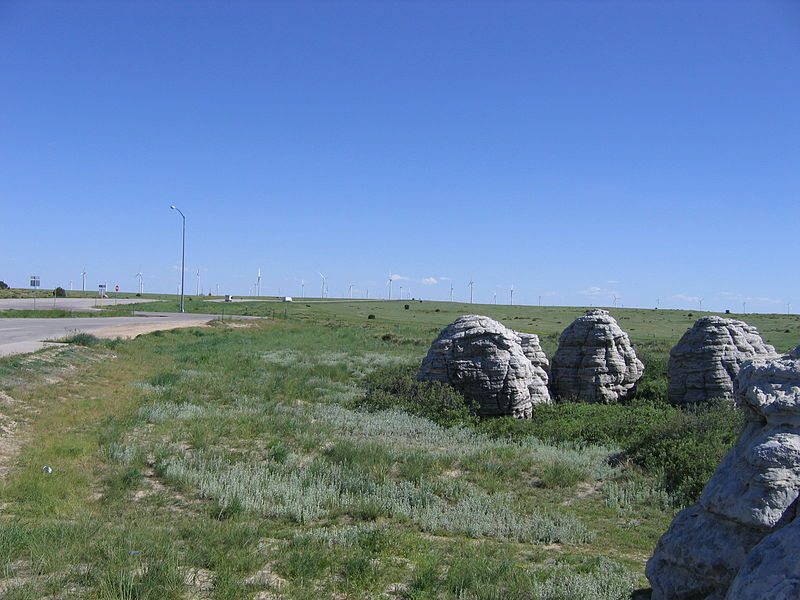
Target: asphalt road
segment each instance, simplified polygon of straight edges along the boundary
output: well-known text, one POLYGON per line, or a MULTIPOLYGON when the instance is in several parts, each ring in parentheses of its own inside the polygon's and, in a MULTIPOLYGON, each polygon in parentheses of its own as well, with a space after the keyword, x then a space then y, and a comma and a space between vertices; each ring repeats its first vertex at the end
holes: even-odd
MULTIPOLYGON (((112 307, 116 304, 113 296, 104 299, 96 298, 36 298, 34 304, 34 298, 14 298, 0 299, 0 310, 14 309, 19 310, 45 310, 60 309, 69 311, 88 312, 98 310, 100 306, 105 307, 112 307)), ((124 299, 119 298, 116 302, 122 304, 153 302, 153 300, 140 298, 134 299, 130 298, 124 299)))
POLYGON ((112 327, 149 323, 165 324, 189 321, 203 323, 218 317, 218 315, 183 313, 159 313, 147 312, 134 317, 94 317, 58 318, 0 318, 0 356, 21 353, 32 352, 49 345, 42 340, 63 338, 78 332, 90 333, 112 327))

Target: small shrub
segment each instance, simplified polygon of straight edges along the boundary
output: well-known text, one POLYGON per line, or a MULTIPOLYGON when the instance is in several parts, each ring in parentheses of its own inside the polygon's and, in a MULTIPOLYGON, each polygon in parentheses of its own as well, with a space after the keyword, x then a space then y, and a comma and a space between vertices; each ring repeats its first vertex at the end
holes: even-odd
POLYGON ((9 289, 9 287, 4 281, 0 281, 0 290, 9 289))
POLYGON ((61 287, 56 287, 53 293, 55 297, 58 297, 63 298, 67 296, 66 291, 61 287))
POLYGON ((377 317, 373 314, 369 314, 367 318, 369 320, 375 319, 377 317))
POLYGON ((365 378, 364 384, 366 395, 355 403, 358 407, 376 410, 397 409, 429 419, 434 422, 444 426, 460 425, 477 422, 477 404, 467 399, 451 386, 441 382, 417 381, 415 377, 416 366, 397 367, 393 366, 377 369, 365 378))
POLYGON ((81 346, 90 347, 97 346, 101 341, 100 339, 90 334, 86 333, 78 333, 65 338, 65 342, 81 346))
POLYGON ((405 304, 404 307, 405 310, 409 310, 410 306, 407 304, 405 304))

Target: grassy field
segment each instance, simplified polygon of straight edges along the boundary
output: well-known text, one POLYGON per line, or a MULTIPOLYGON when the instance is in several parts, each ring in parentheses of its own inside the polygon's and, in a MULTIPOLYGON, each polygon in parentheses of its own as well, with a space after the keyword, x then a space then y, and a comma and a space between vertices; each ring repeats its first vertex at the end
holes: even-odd
MULTIPOLYGON (((645 561, 677 509, 691 500, 738 432, 740 415, 722 405, 688 413, 664 403, 666 358, 669 348, 700 314, 680 311, 611 310, 632 338, 648 369, 637 398, 624 406, 562 404, 538 410, 531 421, 477 421, 444 390, 416 387, 412 373, 440 328, 465 312, 487 314, 518 330, 539 333, 551 357, 560 331, 585 309, 465 305, 428 302, 255 302, 224 304, 191 299, 189 311, 270 316, 247 324, 217 320, 210 328, 158 332, 127 341, 78 340, 91 346, 70 345, 0 360, 0 596, 11 599, 70 598, 390 598, 594 600, 627 598, 648 584, 642 575, 645 561)), ((781 351, 800 343, 800 320, 794 316, 746 315, 781 351)))

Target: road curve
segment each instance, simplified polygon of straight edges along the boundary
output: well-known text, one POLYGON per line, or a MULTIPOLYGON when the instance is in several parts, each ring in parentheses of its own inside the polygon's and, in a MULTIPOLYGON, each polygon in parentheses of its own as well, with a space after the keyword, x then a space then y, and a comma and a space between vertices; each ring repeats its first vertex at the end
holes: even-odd
POLYGON ((148 325, 151 331, 153 325, 167 329, 174 328, 175 324, 180 323, 184 326, 195 324, 202 324, 219 317, 218 315, 183 313, 160 313, 146 312, 133 317, 104 317, 48 318, 0 318, 0 356, 12 354, 32 352, 49 345, 45 340, 60 339, 76 333, 84 333, 101 334, 103 330, 125 326, 148 325))

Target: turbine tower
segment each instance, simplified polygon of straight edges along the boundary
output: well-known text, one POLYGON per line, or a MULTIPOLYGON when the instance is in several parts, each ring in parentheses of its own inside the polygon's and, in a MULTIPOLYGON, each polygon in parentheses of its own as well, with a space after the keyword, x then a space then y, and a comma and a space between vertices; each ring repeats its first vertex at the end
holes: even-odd
POLYGON ((470 304, 474 303, 473 302, 473 290, 474 282, 471 277, 469 284, 470 290, 470 304))
POLYGON ((326 297, 325 296, 326 282, 326 276, 319 272, 319 274, 322 280, 322 298, 326 297))
POLYGON ((454 290, 453 285, 451 282, 450 289, 450 301, 452 304, 453 300, 453 292, 454 290))
POLYGON ((139 271, 136 275, 139 281, 139 294, 143 294, 143 275, 141 271, 139 271))
POLYGON ((81 274, 82 276, 82 291, 85 291, 86 287, 86 279, 87 273, 85 269, 85 267, 81 274))
POLYGON ((200 297, 200 270, 198 267, 196 274, 197 286, 197 290, 196 295, 200 297))
POLYGON ((393 280, 391 272, 390 271, 387 284, 388 288, 388 299, 391 300, 392 296, 392 284, 393 280))
POLYGON ((262 269, 258 268, 257 276, 256 289, 256 296, 261 296, 261 270, 262 269))
POLYGON ((354 285, 352 282, 349 285, 348 290, 348 294, 350 299, 352 299, 352 292, 354 285))
POLYGON ((514 290, 514 286, 512 283, 510 290, 510 304, 513 305, 513 298, 514 290))
POLYGON ((305 298, 304 293, 305 281, 301 279, 300 284, 301 282, 301 298, 305 298))

